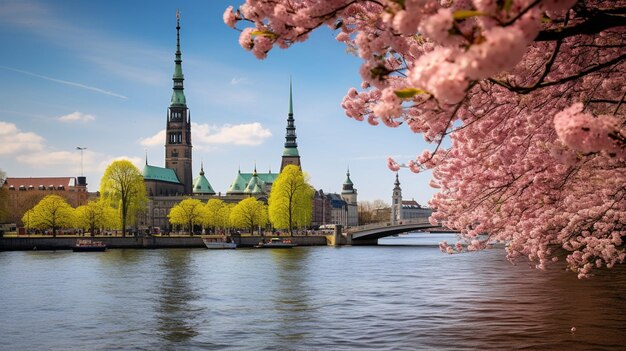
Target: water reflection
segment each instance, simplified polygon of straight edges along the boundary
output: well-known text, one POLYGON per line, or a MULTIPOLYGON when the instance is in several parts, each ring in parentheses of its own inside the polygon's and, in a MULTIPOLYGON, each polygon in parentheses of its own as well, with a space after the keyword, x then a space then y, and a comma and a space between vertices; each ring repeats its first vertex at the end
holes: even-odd
POLYGON ((156 291, 158 303, 156 310, 158 336, 168 342, 178 343, 187 341, 199 334, 196 329, 196 321, 198 316, 204 313, 204 307, 195 303, 198 299, 198 294, 191 281, 190 250, 164 250, 159 267, 161 274, 161 279, 156 291))
MULTIPOLYGON (((276 293, 272 294, 273 308, 277 318, 277 329, 274 342, 280 346, 291 345, 307 337, 309 328, 315 324, 312 312, 314 308, 311 304, 310 290, 306 281, 310 274, 307 263, 307 258, 309 250, 301 248, 279 249, 271 250, 271 256, 274 263, 277 276, 277 286, 276 293)), ((274 346, 267 345, 265 349, 275 349, 274 346)))

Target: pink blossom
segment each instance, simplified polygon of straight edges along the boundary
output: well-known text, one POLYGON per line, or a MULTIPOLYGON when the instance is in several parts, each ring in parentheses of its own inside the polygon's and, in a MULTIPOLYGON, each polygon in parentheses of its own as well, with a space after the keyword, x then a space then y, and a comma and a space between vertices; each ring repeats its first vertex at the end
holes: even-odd
POLYGON ((388 157, 387 161, 387 165, 390 170, 395 172, 399 171, 400 167, 400 165, 394 161, 391 157, 388 157))
POLYGON ((254 30, 253 28, 245 28, 241 33, 239 39, 239 43, 244 49, 248 50, 252 50, 252 49, 254 45, 254 41, 251 34, 254 30))
POLYGON ((453 20, 452 11, 447 8, 441 8, 436 14, 426 17, 420 24, 420 32, 427 36, 436 42, 443 44, 450 42, 450 31, 453 25, 453 20))
POLYGON ((224 13, 223 18, 224 23, 230 27, 233 29, 237 21, 237 18, 233 11, 233 6, 229 6, 224 13))
POLYGON ((558 136, 561 141, 570 148, 584 152, 584 153, 593 152, 605 151, 622 157, 626 156, 626 149, 616 141, 608 137, 612 134, 616 135, 620 134, 620 121, 613 116, 603 115, 596 117, 588 113, 583 112, 583 104, 577 103, 555 115, 554 120, 555 129, 558 136))

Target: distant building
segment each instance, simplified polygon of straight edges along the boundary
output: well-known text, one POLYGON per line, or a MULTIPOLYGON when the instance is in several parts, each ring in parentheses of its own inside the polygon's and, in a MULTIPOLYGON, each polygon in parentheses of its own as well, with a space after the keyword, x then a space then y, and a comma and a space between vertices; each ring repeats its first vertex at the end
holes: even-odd
POLYGON ((346 179, 343 184, 342 189, 341 195, 342 199, 346 202, 346 222, 345 226, 358 226, 358 215, 357 194, 357 190, 354 185, 350 178, 350 172, 348 168, 346 175, 346 179))
POLYGON ((327 224, 339 224, 345 227, 358 226, 357 191, 350 177, 349 169, 346 174, 346 178, 343 184, 341 194, 333 193, 324 193, 321 189, 315 192, 313 202, 313 206, 312 227, 318 227, 327 224))
POLYGON ((22 225, 21 219, 25 212, 33 207, 42 199, 48 195, 58 195, 64 198, 73 207, 81 206, 87 203, 89 196, 87 189, 86 177, 81 176, 79 177, 33 177, 23 178, 11 177, 7 178, 2 186, 8 193, 9 215, 8 222, 22 225))
POLYGON ((392 194, 391 217, 390 219, 392 224, 397 224, 403 220, 428 217, 432 214, 433 210, 429 208, 420 206, 413 198, 411 201, 402 200, 402 192, 399 180, 397 172, 392 194))

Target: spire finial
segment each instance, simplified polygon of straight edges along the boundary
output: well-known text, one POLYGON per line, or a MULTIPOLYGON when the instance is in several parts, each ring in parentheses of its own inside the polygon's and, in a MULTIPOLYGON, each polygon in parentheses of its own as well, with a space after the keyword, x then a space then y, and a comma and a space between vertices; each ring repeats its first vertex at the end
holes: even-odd
POLYGON ((254 171, 253 175, 255 175, 256 177, 257 174, 256 161, 254 163, 254 171))
POLYGON ((290 75, 290 83, 289 100, 289 109, 288 113, 291 115, 293 115, 293 110, 292 93, 292 78, 290 75))
POLYGON ((180 28, 180 12, 178 8, 176 11, 177 25, 176 30, 177 28, 177 53, 180 53, 180 38, 179 34, 180 28))
POLYGON ((145 165, 148 165, 148 161, 147 148, 144 149, 145 153, 145 165))
POLYGON ((203 159, 201 162, 201 168, 200 175, 203 176, 205 174, 203 168, 203 159))

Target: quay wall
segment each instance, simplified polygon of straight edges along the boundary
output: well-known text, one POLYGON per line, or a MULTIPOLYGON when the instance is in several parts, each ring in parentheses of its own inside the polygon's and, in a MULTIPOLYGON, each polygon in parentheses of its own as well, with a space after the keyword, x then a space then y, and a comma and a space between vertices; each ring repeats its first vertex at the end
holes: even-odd
MULTIPOLYGON (((142 249, 175 248, 203 248, 205 247, 200 236, 188 237, 149 236, 151 237, 38 237, 0 237, 0 251, 48 250, 71 250, 77 239, 90 239, 104 242, 108 248, 114 249, 119 248, 142 249)), ((299 246, 323 246, 327 245, 327 240, 325 236, 294 236, 292 237, 286 237, 299 246)), ((258 244, 262 237, 258 236, 242 237, 235 237, 232 239, 242 247, 252 247, 258 244)), ((269 236, 264 238, 268 240, 269 236)))

